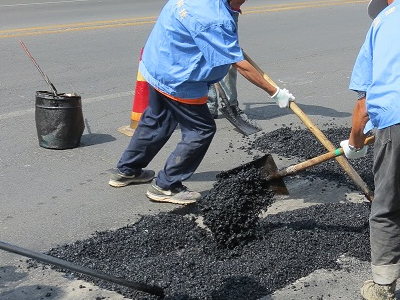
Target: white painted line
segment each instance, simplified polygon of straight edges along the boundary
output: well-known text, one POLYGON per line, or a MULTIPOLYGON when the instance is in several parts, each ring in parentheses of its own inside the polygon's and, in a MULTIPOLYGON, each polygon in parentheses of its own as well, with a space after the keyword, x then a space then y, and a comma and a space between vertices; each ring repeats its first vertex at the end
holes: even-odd
POLYGON ((55 1, 47 2, 29 3, 12 4, 4 5, 0 5, 0 7, 8 7, 25 6, 41 5, 52 4, 71 3, 76 2, 86 2, 91 0, 65 0, 63 1, 55 1))
MULTIPOLYGON (((84 99, 82 99, 82 104, 83 106, 87 104, 93 103, 120 98, 127 97, 133 97, 134 91, 126 91, 128 92, 124 92, 112 94, 101 96, 84 99)), ((15 118, 31 114, 33 114, 35 111, 34 107, 30 109, 28 109, 10 112, 11 113, 1 114, 0 116, 0 120, 3 120, 15 118)))
POLYGON ((35 110, 33 108, 31 109, 16 111, 5 114, 0 115, 0 120, 11 119, 9 118, 14 118, 22 116, 29 114, 34 113, 35 110))

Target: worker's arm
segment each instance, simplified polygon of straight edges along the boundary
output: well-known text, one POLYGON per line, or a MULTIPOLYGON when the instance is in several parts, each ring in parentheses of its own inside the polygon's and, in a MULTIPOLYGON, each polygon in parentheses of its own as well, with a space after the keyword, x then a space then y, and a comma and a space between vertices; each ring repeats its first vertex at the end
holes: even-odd
POLYGON ((366 98, 362 96, 357 102, 353 110, 352 127, 349 139, 341 142, 340 144, 343 149, 345 156, 350 159, 354 159, 363 157, 367 152, 368 146, 364 145, 365 140, 366 136, 363 131, 367 122, 368 122, 369 118, 366 107, 366 98))
POLYGON ((276 87, 265 80, 261 74, 246 60, 243 60, 232 65, 235 67, 241 75, 245 77, 246 79, 252 83, 265 91, 272 97, 277 91, 277 87, 276 87))
POLYGON ((359 99, 356 104, 353 111, 352 127, 349 140, 349 144, 357 148, 362 148, 364 145, 364 141, 366 136, 363 132, 365 126, 369 119, 369 116, 367 112, 366 103, 366 98, 364 97, 359 99))
POLYGON ((257 69, 246 60, 241 60, 243 61, 238 62, 232 65, 238 70, 238 72, 253 84, 267 92, 277 103, 281 108, 288 107, 290 101, 294 101, 295 97, 286 89, 281 89, 271 84, 271 83, 264 79, 263 75, 258 72, 257 69))

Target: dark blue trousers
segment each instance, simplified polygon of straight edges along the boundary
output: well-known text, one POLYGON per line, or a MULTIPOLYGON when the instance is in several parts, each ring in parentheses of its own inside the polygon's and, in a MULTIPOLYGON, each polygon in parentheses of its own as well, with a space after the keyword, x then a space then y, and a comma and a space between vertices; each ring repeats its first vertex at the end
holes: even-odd
POLYGON ((180 141, 167 159, 163 169, 159 171, 156 181, 158 186, 164 189, 168 189, 182 185, 182 181, 186 180, 193 174, 200 164, 207 151, 216 131, 216 124, 206 104, 198 105, 191 105, 178 102, 171 99, 160 93, 150 85, 149 99, 149 103, 142 115, 138 125, 132 137, 128 146, 122 155, 116 167, 122 172, 129 175, 140 174, 141 170, 147 166, 166 143, 179 124, 182 136, 180 141))

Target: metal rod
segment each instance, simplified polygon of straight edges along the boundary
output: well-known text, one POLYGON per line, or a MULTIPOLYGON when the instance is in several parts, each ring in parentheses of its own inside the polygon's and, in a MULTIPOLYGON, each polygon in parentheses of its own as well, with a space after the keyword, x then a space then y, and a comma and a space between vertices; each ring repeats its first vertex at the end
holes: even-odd
POLYGON ((40 253, 39 253, 0 241, 0 249, 28 257, 46 263, 65 268, 72 271, 98 278, 121 285, 151 294, 162 297, 164 297, 164 292, 162 288, 134 282, 126 280, 122 278, 110 275, 81 266, 76 265, 64 260, 40 253))
POLYGON ((24 43, 20 39, 20 43, 23 48, 27 54, 30 59, 31 59, 33 63, 36 67, 39 72, 42 76, 51 89, 54 96, 57 96, 57 91, 53 84, 52 84, 47 76, 46 76, 37 63, 28 50, 24 43))

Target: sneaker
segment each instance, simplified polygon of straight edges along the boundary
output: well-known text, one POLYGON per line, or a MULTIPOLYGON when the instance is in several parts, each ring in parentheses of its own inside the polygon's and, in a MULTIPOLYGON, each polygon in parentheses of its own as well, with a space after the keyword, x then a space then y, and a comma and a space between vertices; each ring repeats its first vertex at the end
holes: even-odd
POLYGON ((159 202, 165 202, 185 205, 195 203, 197 199, 201 198, 201 194, 197 192, 189 190, 186 186, 182 186, 169 190, 165 190, 156 185, 156 181, 154 179, 153 181, 148 189, 146 194, 149 199, 159 202))
POLYGON ((138 175, 127 175, 123 173, 122 173, 117 169, 114 174, 112 174, 108 184, 114 187, 123 187, 133 183, 145 183, 150 181, 154 178, 155 174, 156 173, 152 170, 142 170, 140 174, 138 175))
POLYGON ((392 284, 386 285, 382 285, 376 284, 373 280, 369 280, 364 282, 363 286, 361 288, 361 293, 362 297, 366 300, 396 300, 395 294, 396 282, 395 280, 392 284))

